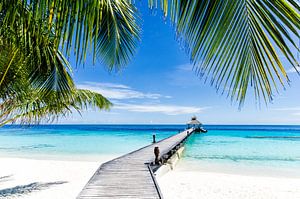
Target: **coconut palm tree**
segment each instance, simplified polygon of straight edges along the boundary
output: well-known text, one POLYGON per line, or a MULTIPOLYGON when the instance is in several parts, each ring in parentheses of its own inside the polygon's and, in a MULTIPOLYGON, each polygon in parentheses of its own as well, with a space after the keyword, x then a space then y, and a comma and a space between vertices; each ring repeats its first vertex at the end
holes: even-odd
POLYGON ((10 122, 33 123, 37 123, 41 121, 52 121, 59 116, 68 114, 75 110, 79 111, 91 107, 108 110, 112 104, 99 93, 95 93, 87 90, 77 89, 69 73, 64 67, 68 67, 68 62, 62 59, 61 55, 58 53, 51 57, 52 55, 40 54, 44 56, 40 58, 42 69, 34 68, 39 66, 34 54, 26 54, 22 51, 22 46, 17 47, 10 42, 6 42, 6 39, 0 38, 0 63, 1 67, 0 73, 2 77, 0 87, 0 126, 10 122), (42 63, 47 62, 45 67, 42 63))
POLYGON ((27 7, 24 8, 21 2, 17 2, 14 16, 10 16, 8 11, 3 12, 0 19, 1 26, 0 47, 0 97, 1 101, 0 108, 0 126, 9 122, 34 123, 39 122, 43 119, 48 121, 57 118, 58 116, 65 115, 75 110, 79 111, 85 108, 92 107, 96 107, 100 109, 109 109, 111 103, 99 93, 95 93, 87 90, 76 89, 70 74, 71 68, 68 62, 59 50, 55 48, 55 36, 53 31, 49 32, 48 25, 43 19, 38 18, 31 21, 32 13, 27 7), (10 18, 13 17, 13 21, 9 25, 5 25, 10 18))
MULTIPOLYGON (((277 91, 278 84, 284 86, 288 83, 289 79, 282 62, 282 56, 295 68, 299 65, 292 50, 300 51, 294 38, 299 39, 300 17, 300 5, 294 0, 203 0, 148 0, 149 9, 156 9, 161 8, 166 19, 170 19, 173 25, 178 39, 189 55, 195 71, 200 75, 204 74, 218 90, 226 91, 233 99, 243 105, 247 92, 252 88, 258 100, 262 98, 266 102, 272 100, 273 93, 277 91)), ((7 54, 1 67, 0 81, 1 91, 10 97, 9 90, 14 87, 8 88, 5 82, 11 80, 8 73, 9 71, 14 78, 20 67, 26 67, 29 89, 38 93, 39 97, 57 95, 56 104, 64 100, 69 103, 75 87, 69 74, 71 68, 65 57, 75 52, 77 64, 84 63, 88 49, 92 50, 94 62, 98 59, 106 65, 109 70, 117 70, 128 63, 134 55, 140 34, 140 17, 133 1, 127 0, 2 0, 0 4, 0 38, 4 46, 8 46, 7 54), (24 64, 14 64, 16 57, 21 57, 24 64)), ((6 98, 1 97, 5 103, 6 98)), ((42 104, 48 104, 44 100, 42 104)), ((48 115, 52 114, 51 110, 48 115)))

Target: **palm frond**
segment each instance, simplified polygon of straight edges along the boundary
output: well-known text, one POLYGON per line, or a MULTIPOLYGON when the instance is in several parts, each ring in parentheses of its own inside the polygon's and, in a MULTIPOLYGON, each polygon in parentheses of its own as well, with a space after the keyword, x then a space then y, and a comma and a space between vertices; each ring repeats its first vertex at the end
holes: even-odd
MULTIPOLYGON (((131 59, 132 56, 135 52, 139 38, 140 31, 139 24, 139 18, 137 9, 131 4, 127 1, 107 1, 107 5, 103 9, 105 12, 102 13, 102 19, 100 23, 100 27, 99 31, 94 31, 94 34, 98 36, 95 37, 97 48, 97 54, 104 63, 108 66, 110 70, 114 69, 113 66, 116 66, 117 71, 121 66, 127 65, 131 59)), ((98 12, 95 10, 96 14, 98 12)))
POLYGON ((1 80, 0 89, 0 99, 4 100, 8 98, 14 97, 17 93, 22 93, 26 92, 29 87, 30 84, 28 80, 28 71, 23 67, 24 63, 24 56, 20 50, 18 50, 13 46, 11 46, 7 44, 2 43, 3 39, 1 37, 0 39, 0 76, 1 80))
MULTIPOLYGON (((75 110, 79 112, 82 110, 90 108, 97 108, 101 110, 108 110, 112 104, 104 97, 100 94, 85 90, 77 90, 70 74, 71 70, 71 66, 64 56, 60 51, 55 49, 54 41, 55 37, 49 37, 47 27, 42 19, 32 20, 27 19, 33 16, 30 11, 26 10, 26 12, 17 14, 14 21, 18 23, 12 25, 16 27, 8 27, 2 24, 0 31, 0 76, 1 80, 0 87, 0 126, 10 122, 31 123, 38 123, 41 121, 46 121, 50 122, 61 116, 67 115, 71 113, 75 110)), ((8 18, 1 19, 7 20, 8 18)))
MULTIPOLYGON (((46 21, 47 31, 44 31, 45 36, 54 37, 54 49, 63 51, 69 55, 73 51, 76 55, 77 64, 85 61, 88 49, 92 49, 94 61, 98 58, 111 69, 116 69, 127 64, 135 52, 136 46, 139 39, 140 31, 139 14, 133 4, 126 0, 82 0, 72 1, 50 0, 29 1, 25 0, 3 0, 0 13, 5 13, 2 23, 8 27, 15 27, 14 24, 19 23, 19 25, 25 23, 23 31, 26 34, 28 30, 25 25, 34 23, 38 20, 46 21), (25 16, 29 12, 31 16, 25 16)), ((31 35, 35 32, 30 31, 31 35)))
POLYGON ((51 96, 49 93, 45 99, 40 96, 40 92, 33 91, 25 95, 19 96, 13 98, 7 99, 4 102, 0 103, 0 126, 9 123, 18 122, 24 124, 40 123, 42 121, 47 122, 51 122, 59 118, 59 117, 66 116, 74 111, 81 111, 90 108, 96 108, 102 110, 108 110, 112 105, 107 99, 100 94, 86 90, 73 90, 71 94, 67 98, 61 99, 58 102, 56 92, 53 92, 51 96))
POLYGON ((273 93, 277 91, 277 84, 284 86, 289 80, 283 62, 280 56, 284 56, 292 66, 296 67, 298 63, 292 49, 299 50, 294 38, 299 38, 300 18, 300 12, 299 3, 293 0, 280 0, 276 1, 266 0, 241 0, 237 1, 227 0, 221 0, 217 1, 213 0, 201 1, 193 0, 189 1, 177 0, 149 0, 149 6, 152 10, 160 2, 165 17, 170 16, 171 20, 175 27, 178 38, 186 48, 192 62, 195 66, 196 73, 200 75, 205 74, 216 88, 228 93, 233 101, 239 101, 240 105, 244 103, 246 95, 250 87, 254 87, 254 92, 257 99, 272 100, 273 93))
MULTIPOLYGON (((54 46, 54 37, 49 37, 47 27, 45 25, 45 21, 39 20, 28 20, 33 16, 29 10, 24 13, 15 15, 15 23, 13 28, 2 25, 0 31, 2 52, 7 51, 10 53, 4 53, 11 57, 10 60, 6 60, 8 64, 2 63, 1 68, 9 66, 15 57, 17 51, 18 52, 19 62, 23 59, 23 63, 18 63, 18 67, 22 67, 27 70, 27 77, 33 88, 41 90, 41 93, 47 95, 49 92, 56 91, 57 97, 62 98, 70 93, 74 86, 73 81, 68 71, 71 71, 71 67, 68 61, 64 57, 59 50, 56 50, 54 46), (22 30, 26 29, 26 31, 22 30)), ((2 85, 3 81, 0 82, 0 87, 4 89, 9 87, 2 85)), ((2 79, 4 80, 7 70, 5 70, 2 79)))

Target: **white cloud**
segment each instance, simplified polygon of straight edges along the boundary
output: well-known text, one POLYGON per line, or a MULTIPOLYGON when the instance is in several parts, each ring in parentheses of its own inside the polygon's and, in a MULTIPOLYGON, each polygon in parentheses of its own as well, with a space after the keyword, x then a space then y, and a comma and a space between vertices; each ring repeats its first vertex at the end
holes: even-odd
MULTIPOLYGON (((289 69, 285 72, 290 73, 297 73, 296 69, 293 67, 289 69)), ((299 72, 300 70, 300 66, 299 66, 297 67, 296 67, 299 72)))
POLYGON ((271 110, 280 111, 300 111, 300 107, 286 107, 284 108, 275 108, 271 110))
POLYGON ((297 112, 292 115, 299 116, 300 116, 300 112, 297 112))
MULTIPOLYGON (((126 85, 120 84, 106 83, 88 82, 84 82, 77 85, 78 88, 83 89, 87 89, 96 92, 100 93, 111 100, 114 105, 111 110, 124 110, 132 112, 153 113, 159 113, 169 115, 192 114, 200 113, 204 110, 210 108, 208 107, 185 106, 181 106, 172 104, 161 104, 160 101, 161 98, 171 98, 171 96, 167 96, 155 93, 149 93, 138 91, 126 85), (143 99, 145 103, 140 104, 133 99, 143 99)), ((187 68, 185 69, 182 64, 182 70, 188 70, 187 68)))
POLYGON ((171 115, 190 114, 194 114, 202 112, 204 110, 210 108, 208 107, 204 107, 184 106, 173 105, 157 104, 147 104, 149 105, 131 104, 119 103, 114 105, 113 109, 125 110, 133 112, 155 113, 162 113, 167 115, 171 115))
POLYGON ((193 69, 193 65, 191 64, 187 64, 189 63, 185 64, 179 65, 176 67, 177 70, 182 71, 192 71, 193 69))
POLYGON ((107 83, 89 82, 85 82, 77 85, 77 88, 90 90, 96 92, 100 93, 104 96, 110 99, 119 99, 117 100, 126 99, 152 99, 167 98, 171 98, 171 96, 164 96, 160 94, 154 93, 146 93, 135 90, 132 88, 126 85, 120 84, 107 83))
POLYGON ((121 84, 107 83, 103 83, 91 82, 87 81, 89 82, 83 82, 86 84, 93 85, 97 85, 105 87, 114 88, 126 89, 130 89, 132 88, 126 85, 121 84))
POLYGON ((203 85, 203 82, 199 76, 201 76, 201 74, 196 74, 196 68, 192 68, 195 67, 191 64, 188 63, 184 64, 183 64, 175 66, 173 71, 166 73, 166 77, 171 81, 168 82, 172 85, 174 85, 186 88, 187 87, 203 85))
POLYGON ((300 107, 286 107, 282 108, 279 108, 271 109, 275 111, 280 111, 287 112, 292 115, 295 116, 300 116, 300 107))

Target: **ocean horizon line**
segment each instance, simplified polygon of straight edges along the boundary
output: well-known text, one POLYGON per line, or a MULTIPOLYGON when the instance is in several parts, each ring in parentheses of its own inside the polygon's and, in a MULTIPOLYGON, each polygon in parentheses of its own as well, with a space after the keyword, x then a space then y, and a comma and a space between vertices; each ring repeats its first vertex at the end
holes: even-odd
MULTIPOLYGON (((151 126, 160 125, 164 126, 173 125, 187 125, 184 123, 56 123, 48 124, 50 123, 46 123, 44 124, 6 124, 3 126, 60 126, 79 125, 77 126, 84 125, 104 125, 102 126, 109 125, 115 126, 118 125, 136 125, 134 126, 143 125, 147 125, 151 126)), ((253 124, 255 123, 247 124, 217 124, 210 123, 206 124, 202 124, 205 126, 300 126, 300 124, 266 124, 253 124)))

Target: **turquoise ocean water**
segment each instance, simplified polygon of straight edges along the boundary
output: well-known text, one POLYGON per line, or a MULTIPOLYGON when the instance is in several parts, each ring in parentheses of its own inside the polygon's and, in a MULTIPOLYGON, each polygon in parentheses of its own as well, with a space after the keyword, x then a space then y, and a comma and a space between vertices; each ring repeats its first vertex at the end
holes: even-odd
MULTIPOLYGON (((47 159, 61 159, 84 160, 97 161, 97 158, 106 155, 121 155, 151 143, 153 132, 157 135, 158 140, 165 138, 185 128, 185 125, 46 125, 26 127, 14 125, 0 128, 0 157, 17 157, 47 159)), ((204 127, 210 131, 206 134, 195 134, 188 140, 182 163, 187 165, 194 165, 190 167, 204 166, 207 168, 221 167, 228 168, 263 168, 268 170, 279 169, 284 172, 295 173, 300 176, 299 167, 300 169, 300 126, 247 126, 243 125, 239 126, 235 125, 208 125, 204 127)))

